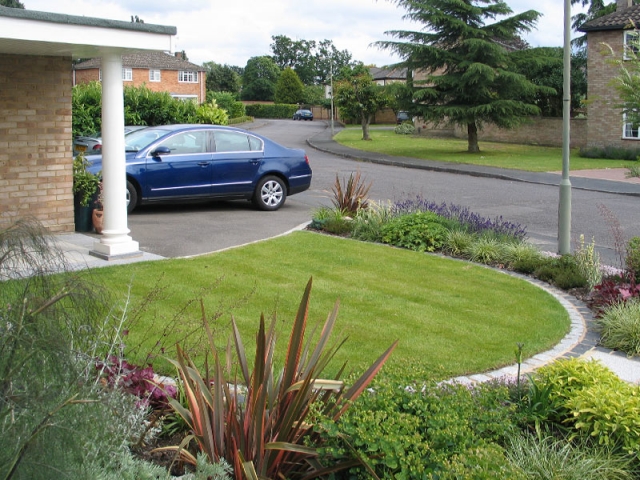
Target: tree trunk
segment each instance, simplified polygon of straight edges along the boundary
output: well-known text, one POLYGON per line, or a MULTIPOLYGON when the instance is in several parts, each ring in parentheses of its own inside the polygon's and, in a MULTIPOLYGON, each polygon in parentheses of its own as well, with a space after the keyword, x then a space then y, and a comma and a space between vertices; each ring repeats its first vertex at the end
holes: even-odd
POLYGON ((473 122, 467 124, 468 136, 468 153, 476 153, 480 152, 478 141, 478 132, 477 125, 473 122))
POLYGON ((362 132, 363 136, 362 140, 368 141, 371 140, 369 133, 369 128, 370 118, 367 114, 362 114, 361 116, 361 120, 362 132))

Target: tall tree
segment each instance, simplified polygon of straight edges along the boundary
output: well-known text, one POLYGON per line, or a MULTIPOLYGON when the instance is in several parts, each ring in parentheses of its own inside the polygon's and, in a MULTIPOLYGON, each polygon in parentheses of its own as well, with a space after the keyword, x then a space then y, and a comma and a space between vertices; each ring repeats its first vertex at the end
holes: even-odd
MULTIPOLYGON (((509 56, 515 67, 516 72, 520 73, 536 85, 548 87, 554 90, 553 92, 547 91, 538 91, 526 100, 539 107, 542 115, 552 117, 561 117, 563 112, 563 47, 540 47, 512 52, 509 56)), ((571 107, 572 113, 581 107, 581 100, 586 97, 587 89, 585 58, 579 52, 571 54, 571 107)))
POLYGON ((8 7, 13 8, 25 9, 25 6, 18 0, 0 0, 0 5, 8 7))
POLYGON ((270 56, 260 56, 258 57, 253 57, 248 60, 244 70, 243 81, 243 88, 241 94, 242 99, 247 100, 272 101, 275 91, 275 87, 281 71, 270 56))
POLYGON ((281 74, 276 85, 274 99, 275 103, 290 104, 297 104, 303 101, 304 95, 304 85, 294 70, 290 67, 284 69, 281 74))
MULTIPOLYGON (((578 29, 581 25, 587 22, 616 11, 617 5, 615 0, 609 3, 605 3, 604 0, 571 0, 571 5, 575 5, 578 4, 584 7, 588 6, 587 12, 576 13, 572 18, 572 27, 574 30, 578 29)), ((574 38, 572 42, 576 46, 580 48, 586 47, 586 34, 574 38)))
POLYGON ((407 10, 406 18, 423 25, 420 31, 391 31, 386 33, 400 40, 375 42, 379 47, 396 52, 404 61, 398 65, 414 71, 426 71, 426 78, 420 81, 414 80, 414 108, 425 120, 437 123, 443 122, 460 125, 467 128, 469 152, 479 152, 478 131, 486 122, 504 128, 510 128, 524 121, 527 116, 540 113, 535 105, 521 101, 539 89, 522 75, 509 70, 508 50, 502 43, 511 41, 521 33, 529 31, 535 24, 541 13, 531 10, 489 24, 485 22, 514 13, 503 0, 395 0, 397 4, 407 10))
POLYGON ((369 133, 369 126, 374 114, 380 109, 386 107, 389 101, 383 87, 376 84, 373 80, 368 68, 360 64, 352 68, 347 66, 341 70, 338 81, 334 83, 334 100, 343 117, 359 120, 362 126, 363 140, 371 140, 369 133))
POLYGON ((203 63, 203 66, 206 70, 206 87, 208 91, 217 92, 222 92, 239 93, 241 86, 241 78, 237 71, 237 67, 233 67, 226 65, 221 65, 211 61, 203 63))
POLYGON ((327 39, 317 42, 313 40, 309 41, 304 39, 295 41, 284 35, 272 36, 273 42, 270 46, 273 54, 273 59, 280 69, 284 69, 288 67, 293 69, 305 85, 321 84, 328 81, 332 64, 334 74, 342 68, 351 64, 351 54, 346 50, 339 51, 334 45, 332 41, 327 39))

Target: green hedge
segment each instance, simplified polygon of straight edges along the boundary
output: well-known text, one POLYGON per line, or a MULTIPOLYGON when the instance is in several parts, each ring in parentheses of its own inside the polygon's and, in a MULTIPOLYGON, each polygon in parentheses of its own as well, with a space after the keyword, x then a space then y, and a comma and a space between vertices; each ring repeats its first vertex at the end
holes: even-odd
POLYGON ((246 115, 258 118, 287 119, 291 118, 298 108, 298 105, 286 104, 251 104, 246 106, 246 115))

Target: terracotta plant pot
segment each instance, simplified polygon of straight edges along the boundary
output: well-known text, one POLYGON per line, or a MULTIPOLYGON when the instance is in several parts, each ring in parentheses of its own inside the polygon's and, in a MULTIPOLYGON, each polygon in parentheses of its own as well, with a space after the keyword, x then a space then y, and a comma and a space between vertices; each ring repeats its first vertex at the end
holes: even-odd
POLYGON ((97 209, 93 209, 92 216, 92 220, 93 226, 96 232, 96 233, 101 234, 103 229, 103 210, 97 209))

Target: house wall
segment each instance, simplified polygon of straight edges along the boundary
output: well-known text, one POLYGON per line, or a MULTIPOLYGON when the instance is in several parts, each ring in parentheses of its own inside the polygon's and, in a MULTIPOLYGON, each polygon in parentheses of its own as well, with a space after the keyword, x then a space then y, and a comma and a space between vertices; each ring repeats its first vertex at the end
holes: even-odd
POLYGON ((621 58, 623 54, 624 37, 623 30, 605 31, 588 32, 588 103, 587 108, 588 120, 588 146, 611 146, 627 148, 636 148, 640 146, 637 139, 622 139, 623 119, 620 109, 615 109, 613 105, 620 102, 619 95, 610 83, 613 77, 617 75, 617 68, 609 64, 611 56, 603 55, 604 49, 602 44, 606 43, 613 49, 617 58, 621 58))
MULTIPOLYGON (((206 99, 206 76, 205 72, 198 72, 198 83, 187 83, 178 81, 178 71, 174 70, 161 70, 161 82, 149 82, 149 69, 133 68, 132 73, 133 81, 123 81, 123 86, 139 86, 144 85, 152 91, 157 92, 161 92, 165 91, 172 94, 183 95, 197 95, 199 103, 203 103, 206 99)), ((99 80, 99 68, 75 70, 75 84, 86 83, 99 80)))
POLYGON ((0 225, 7 225, 19 218, 34 217, 52 232, 69 232, 74 230, 74 212, 72 186, 72 120, 71 87, 72 81, 71 58, 0 54, 0 157, 0 225))

